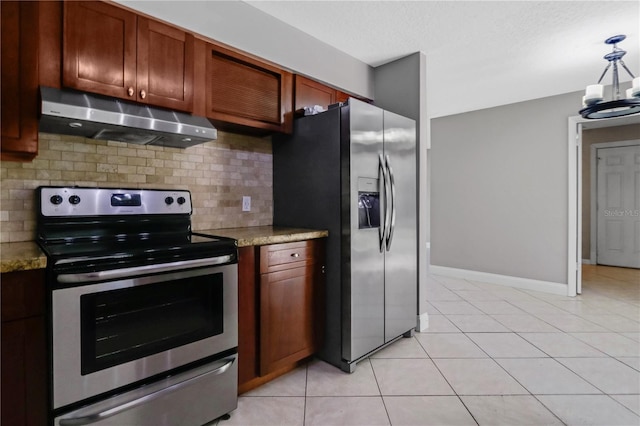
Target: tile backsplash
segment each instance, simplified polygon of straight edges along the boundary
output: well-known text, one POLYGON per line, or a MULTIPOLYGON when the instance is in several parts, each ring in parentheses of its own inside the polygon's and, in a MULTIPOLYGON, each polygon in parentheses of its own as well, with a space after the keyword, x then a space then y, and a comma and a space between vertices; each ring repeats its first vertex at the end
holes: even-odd
POLYGON ((30 241, 35 238, 36 219, 34 189, 42 185, 64 186, 69 185, 96 187, 187 189, 191 191, 193 202, 192 226, 194 230, 270 225, 273 217, 272 182, 272 151, 271 139, 219 132, 217 140, 185 149, 138 145, 109 141, 101 141, 70 136, 40 133, 38 156, 30 163, 0 161, 0 242, 30 241), (251 212, 242 212, 242 196, 251 196, 251 212))

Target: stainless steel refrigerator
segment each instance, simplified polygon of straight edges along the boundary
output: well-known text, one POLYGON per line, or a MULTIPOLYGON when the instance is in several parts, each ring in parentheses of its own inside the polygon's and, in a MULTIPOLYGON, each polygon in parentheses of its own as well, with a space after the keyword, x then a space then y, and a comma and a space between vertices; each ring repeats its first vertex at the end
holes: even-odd
POLYGON ((352 98, 348 102, 322 113, 295 119, 293 134, 273 136, 273 167, 274 225, 328 229, 326 275, 324 341, 319 357, 347 372, 353 372, 357 362, 402 336, 410 337, 417 322, 417 213, 416 130, 415 121, 352 98))

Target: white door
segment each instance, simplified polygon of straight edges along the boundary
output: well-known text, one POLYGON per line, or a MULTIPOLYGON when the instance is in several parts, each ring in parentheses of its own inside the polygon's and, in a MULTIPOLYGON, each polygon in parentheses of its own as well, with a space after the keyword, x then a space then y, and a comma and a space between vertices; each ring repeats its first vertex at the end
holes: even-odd
POLYGON ((597 149, 597 156, 598 166, 597 171, 597 263, 607 265, 640 268, 640 145, 597 149))

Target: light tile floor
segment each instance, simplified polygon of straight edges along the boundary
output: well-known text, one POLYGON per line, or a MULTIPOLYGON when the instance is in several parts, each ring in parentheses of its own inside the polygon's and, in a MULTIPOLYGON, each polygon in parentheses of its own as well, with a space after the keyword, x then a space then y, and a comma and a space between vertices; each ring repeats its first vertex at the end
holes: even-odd
POLYGON ((572 298, 439 276, 429 277, 427 296, 430 328, 425 332, 396 342, 358 364, 355 372, 349 375, 332 366, 317 360, 240 397, 238 407, 227 421, 218 421, 219 426, 250 425, 477 425, 640 425, 640 270, 586 266, 583 270, 583 295, 572 298))

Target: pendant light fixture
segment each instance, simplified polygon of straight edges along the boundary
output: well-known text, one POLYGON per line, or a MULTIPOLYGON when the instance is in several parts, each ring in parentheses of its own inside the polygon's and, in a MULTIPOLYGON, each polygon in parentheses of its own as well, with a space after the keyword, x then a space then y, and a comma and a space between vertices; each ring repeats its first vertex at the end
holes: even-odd
POLYGON ((635 77, 627 67, 622 59, 627 52, 617 47, 617 44, 625 39, 626 35, 616 35, 605 40, 605 44, 613 45, 613 51, 604 56, 608 63, 597 84, 587 86, 583 100, 583 108, 579 111, 582 117, 588 119, 599 119, 617 117, 640 113, 640 77, 635 77), (618 64, 620 64, 632 78, 632 87, 623 94, 620 93, 618 73, 618 64), (607 72, 612 67, 613 78, 612 89, 612 100, 604 101, 604 87, 601 83, 607 72))

